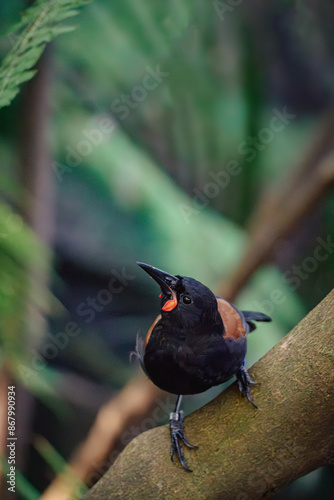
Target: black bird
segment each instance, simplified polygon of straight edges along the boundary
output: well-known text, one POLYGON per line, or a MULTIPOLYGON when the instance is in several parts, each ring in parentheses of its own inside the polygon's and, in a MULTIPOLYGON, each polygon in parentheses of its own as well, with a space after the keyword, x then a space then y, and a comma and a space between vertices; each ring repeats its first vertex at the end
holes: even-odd
POLYGON ((270 317, 259 312, 241 311, 224 299, 214 295, 210 289, 195 279, 178 275, 174 276, 147 264, 137 262, 161 287, 161 313, 152 324, 145 339, 138 337, 135 355, 139 358, 142 368, 155 385, 164 390, 178 395, 175 409, 170 415, 171 448, 170 453, 172 461, 176 451, 180 462, 187 471, 191 472, 185 462, 180 442, 191 448, 197 448, 186 439, 183 430, 184 412, 180 410, 182 395, 202 393, 213 386, 221 384, 236 375, 240 391, 256 409, 257 408, 250 395, 250 384, 254 383, 245 368, 247 334, 257 328, 253 321, 271 321, 270 317))

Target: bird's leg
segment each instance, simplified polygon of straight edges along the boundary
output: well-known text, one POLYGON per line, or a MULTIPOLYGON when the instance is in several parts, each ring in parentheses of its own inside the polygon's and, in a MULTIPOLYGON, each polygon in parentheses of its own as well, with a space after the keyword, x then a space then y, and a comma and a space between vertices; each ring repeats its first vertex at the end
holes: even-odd
POLYGON ((170 425, 171 445, 170 454, 172 462, 174 458, 174 453, 177 452, 178 458, 181 464, 187 472, 192 472, 185 463, 181 445, 180 442, 181 440, 188 448, 199 448, 189 443, 189 442, 186 438, 183 431, 184 427, 183 423, 184 421, 184 412, 179 409, 181 404, 182 398, 182 394, 177 397, 176 405, 174 411, 170 413, 170 425))
POLYGON ((253 401, 251 396, 250 395, 250 384, 259 385, 259 383, 253 381, 250 377, 246 369, 245 368, 245 361, 236 375, 240 392, 243 397, 245 396, 250 403, 256 408, 258 408, 253 401))

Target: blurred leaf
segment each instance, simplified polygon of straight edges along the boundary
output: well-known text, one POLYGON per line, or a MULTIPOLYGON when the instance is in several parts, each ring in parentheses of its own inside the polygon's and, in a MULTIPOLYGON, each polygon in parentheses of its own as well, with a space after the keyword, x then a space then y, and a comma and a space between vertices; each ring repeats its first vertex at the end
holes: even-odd
MULTIPOLYGON (((37 281, 31 287, 31 269, 36 266, 43 274, 43 266, 50 260, 50 253, 37 238, 29 226, 3 201, 0 205, 0 340, 1 360, 11 371, 13 376, 19 380, 35 394, 49 405, 54 406, 54 410, 60 409, 59 405, 54 403, 57 396, 54 388, 57 372, 49 367, 38 354, 35 348, 41 339, 27 338, 29 333, 27 322, 29 318, 27 312, 27 304, 44 314, 48 311, 50 301, 52 304, 52 294, 46 288, 44 284, 37 281)), ((34 329, 34 324, 29 326, 34 329)))
POLYGON ((88 0, 58 0, 56 3, 52 0, 36 0, 34 4, 23 13, 21 21, 18 23, 7 32, 7 36, 14 31, 20 31, 18 38, 12 49, 4 59, 0 68, 0 108, 9 105, 19 91, 20 84, 32 78, 35 72, 31 70, 40 57, 47 43, 57 36, 72 30, 74 28, 70 26, 58 26, 59 22, 67 18, 77 14, 77 12, 74 8, 87 4, 88 0))

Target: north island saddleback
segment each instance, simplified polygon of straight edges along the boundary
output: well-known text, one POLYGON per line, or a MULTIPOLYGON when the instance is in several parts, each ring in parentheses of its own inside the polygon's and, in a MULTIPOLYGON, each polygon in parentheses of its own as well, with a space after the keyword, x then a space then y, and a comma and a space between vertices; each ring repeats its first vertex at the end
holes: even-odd
POLYGON ((178 275, 174 276, 145 263, 136 262, 145 271, 161 286, 161 312, 150 328, 145 338, 137 338, 135 355, 139 358, 142 368, 153 383, 163 390, 178 395, 174 411, 170 415, 170 425, 171 445, 170 454, 172 461, 176 452, 184 469, 191 472, 185 462, 181 442, 189 448, 198 448, 188 442, 184 434, 184 412, 179 410, 183 395, 200 393, 229 380, 232 376, 236 376, 241 394, 257 409, 250 395, 250 384, 254 384, 245 368, 247 334, 257 328, 253 321, 269 322, 271 318, 263 313, 239 310, 232 304, 220 297, 214 295, 210 289, 195 279, 178 275))

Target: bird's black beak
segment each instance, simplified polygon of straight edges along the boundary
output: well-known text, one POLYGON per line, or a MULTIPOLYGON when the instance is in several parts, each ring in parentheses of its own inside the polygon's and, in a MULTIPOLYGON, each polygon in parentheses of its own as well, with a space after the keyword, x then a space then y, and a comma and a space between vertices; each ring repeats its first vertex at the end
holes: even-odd
POLYGON ((160 285, 162 292, 168 295, 172 293, 174 288, 176 284, 179 280, 178 278, 166 272, 147 264, 139 262, 135 262, 145 271, 160 285))

